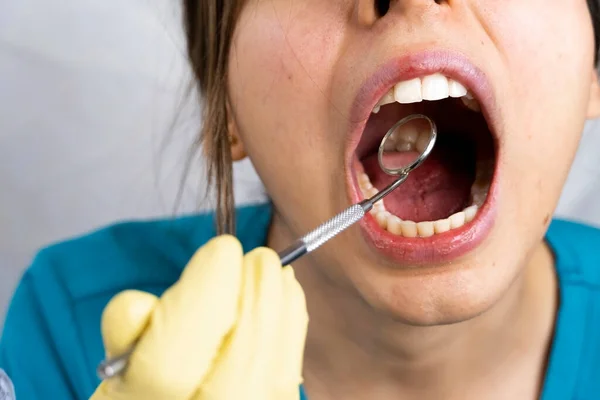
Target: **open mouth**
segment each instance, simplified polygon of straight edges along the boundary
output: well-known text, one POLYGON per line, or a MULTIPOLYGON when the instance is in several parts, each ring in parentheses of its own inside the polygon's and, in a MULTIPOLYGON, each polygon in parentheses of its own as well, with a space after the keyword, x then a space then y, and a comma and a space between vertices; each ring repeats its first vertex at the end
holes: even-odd
MULTIPOLYGON (((468 85, 439 71, 396 82, 382 97, 373 108, 355 148, 350 165, 355 201, 370 197, 398 178, 385 173, 378 164, 377 152, 383 136, 398 120, 412 114, 425 114, 437 124, 438 138, 434 149, 425 162, 411 173, 405 183, 374 206, 363 222, 363 230, 377 248, 385 251, 401 261, 422 262, 448 261, 475 247, 491 227, 493 203, 490 199, 497 163, 497 141, 482 111, 482 105, 468 85)), ((403 156, 410 157, 422 151, 429 141, 429 126, 419 129, 405 124, 397 130, 386 144, 386 149, 401 160, 403 156)))

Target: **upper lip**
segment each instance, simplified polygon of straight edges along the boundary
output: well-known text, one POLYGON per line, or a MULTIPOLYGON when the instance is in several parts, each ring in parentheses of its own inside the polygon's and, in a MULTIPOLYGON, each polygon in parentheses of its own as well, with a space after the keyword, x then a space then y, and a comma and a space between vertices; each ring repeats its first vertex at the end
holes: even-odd
POLYGON ((352 170, 355 151, 373 109, 382 96, 390 90, 396 83, 436 73, 440 73, 463 84, 480 104, 482 113, 494 138, 498 150, 500 141, 498 125, 499 118, 496 114, 495 99, 491 85, 483 71, 462 54, 443 50, 432 50, 416 53, 409 53, 392 59, 382 65, 360 88, 352 106, 350 115, 356 117, 351 127, 347 141, 345 159, 346 176, 351 177, 348 181, 349 194, 353 197, 352 170))

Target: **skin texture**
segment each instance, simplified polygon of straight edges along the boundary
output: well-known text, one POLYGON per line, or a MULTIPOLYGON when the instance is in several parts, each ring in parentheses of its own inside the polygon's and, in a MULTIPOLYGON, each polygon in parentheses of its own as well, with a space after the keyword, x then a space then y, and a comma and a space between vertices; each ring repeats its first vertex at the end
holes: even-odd
POLYGON ((248 154, 266 187, 275 209, 268 246, 279 249, 349 205, 344 157, 349 130, 355 121, 349 111, 362 83, 391 58, 422 50, 453 50, 465 55, 489 78, 499 118, 500 169, 496 219, 491 233, 478 248, 448 265, 393 265, 367 245, 358 228, 351 229, 320 250, 293 265, 306 294, 311 318, 305 355, 306 388, 311 399, 344 398, 487 398, 537 398, 552 330, 557 300, 552 257, 542 240, 572 162, 585 119, 597 115, 599 97, 593 69, 593 31, 585 0, 506 0, 501 2, 481 0, 430 1, 408 0, 392 2, 388 13, 379 18, 371 1, 351 0, 247 0, 238 22, 231 51, 228 82, 233 134, 240 139, 233 149, 234 159, 248 154))

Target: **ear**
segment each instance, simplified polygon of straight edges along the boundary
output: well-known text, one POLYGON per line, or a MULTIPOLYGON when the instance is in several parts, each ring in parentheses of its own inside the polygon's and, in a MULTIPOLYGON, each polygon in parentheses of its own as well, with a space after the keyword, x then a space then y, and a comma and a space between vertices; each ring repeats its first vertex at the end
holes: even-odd
POLYGON ((247 155, 243 143, 241 139, 237 125, 233 116, 229 102, 227 102, 227 116, 228 138, 231 151, 231 157, 234 162, 243 160, 247 155))
POLYGON ((589 119, 593 119, 600 118, 600 86, 599 82, 598 71, 593 67, 590 88, 590 93, 588 106, 587 117, 589 119))

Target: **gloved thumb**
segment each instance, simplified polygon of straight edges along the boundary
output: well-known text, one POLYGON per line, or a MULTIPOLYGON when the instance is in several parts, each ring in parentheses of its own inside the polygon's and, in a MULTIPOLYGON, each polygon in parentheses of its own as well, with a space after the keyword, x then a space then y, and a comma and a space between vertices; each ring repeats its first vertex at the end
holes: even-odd
POLYGON ((107 357, 114 357, 120 355, 130 349, 142 334, 148 324, 149 320, 158 301, 157 297, 151 294, 144 292, 132 290, 128 290, 120 293, 111 300, 104 310, 102 317, 101 327, 104 344, 107 357))

